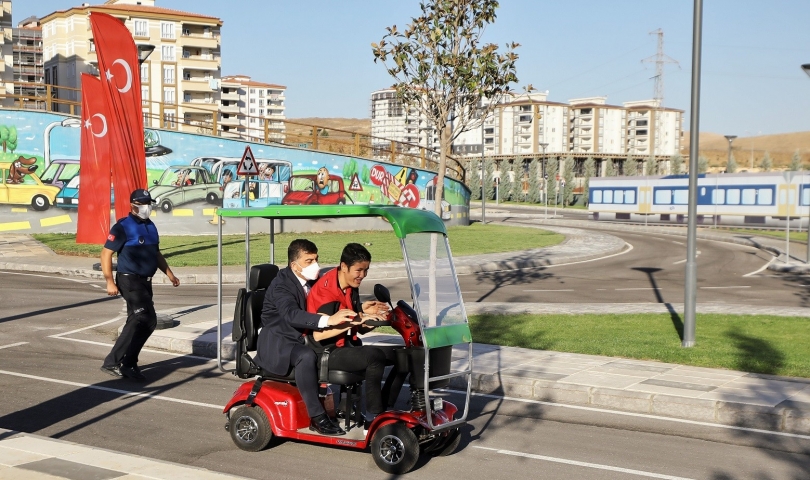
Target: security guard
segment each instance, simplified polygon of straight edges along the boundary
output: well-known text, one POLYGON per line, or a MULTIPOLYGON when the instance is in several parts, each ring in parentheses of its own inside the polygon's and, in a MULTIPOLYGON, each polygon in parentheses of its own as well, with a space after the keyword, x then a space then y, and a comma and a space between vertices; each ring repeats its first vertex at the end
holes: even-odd
POLYGON ((145 379, 137 364, 139 353, 156 326, 157 320, 153 302, 152 278, 158 268, 165 273, 176 288, 180 283, 179 279, 174 275, 159 249, 159 237, 156 227, 149 218, 154 201, 147 190, 137 189, 130 195, 131 207, 130 214, 116 223, 111 229, 101 255, 101 266, 107 284, 106 288, 108 295, 114 296, 120 293, 126 302, 128 315, 126 323, 111 351, 104 361, 101 371, 116 377, 125 377, 139 381, 145 379), (114 252, 118 254, 117 274, 114 282, 112 274, 112 257, 114 252))

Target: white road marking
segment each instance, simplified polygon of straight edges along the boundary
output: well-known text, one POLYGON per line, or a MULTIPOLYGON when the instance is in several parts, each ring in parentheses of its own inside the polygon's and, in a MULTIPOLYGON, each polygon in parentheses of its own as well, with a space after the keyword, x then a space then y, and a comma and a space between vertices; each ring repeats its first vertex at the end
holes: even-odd
POLYGON ((623 288, 613 289, 616 291, 622 291, 641 290, 659 290, 662 288, 656 287, 640 287, 638 288, 623 288))
POLYGON ((146 393, 136 392, 125 390, 100 386, 92 384, 87 384, 38 376, 31 375, 15 372, 0 370, 0 374, 29 379, 49 382, 59 384, 108 392, 122 394, 128 396, 139 397, 151 399, 204 407, 222 410, 222 406, 218 405, 174 398, 146 393))
POLYGON ((776 256, 773 256, 770 261, 757 270, 744 275, 741 277, 748 277, 753 276, 763 271, 769 267, 777 258, 776 256))
POLYGON ((751 286, 714 286, 710 287, 700 287, 698 288, 705 289, 734 289, 747 288, 751 288, 751 286))
POLYGON ((671 480, 692 480, 686 477, 680 477, 643 471, 592 463, 547 456, 486 447, 478 446, 473 445, 473 448, 492 451, 496 453, 501 454, 551 462, 577 466, 597 469, 618 472, 651 478, 671 480))
POLYGON ((576 291, 573 289, 551 289, 543 290, 541 289, 535 290, 529 289, 531 290, 523 290, 523 292, 571 292, 576 291))
POLYGON ((686 245, 682 242, 674 241, 671 242, 682 246, 686 245))
POLYGON ((0 349, 10 348, 23 345, 28 344, 28 342, 19 342, 17 343, 12 344, 1 346, 0 345, 0 349))
POLYGON ((15 272, 10 272, 6 271, 8 272, 3 272, 3 274, 15 275, 28 276, 53 279, 57 279, 79 283, 88 284, 92 282, 96 282, 101 281, 96 279, 91 279, 85 280, 66 277, 55 275, 54 276, 35 274, 15 272))
MULTIPOLYGON (((502 396, 472 392, 471 396, 496 399, 497 400, 507 400, 516 402, 556 407, 631 417, 643 418, 692 425, 747 432, 810 440, 810 435, 797 434, 744 427, 704 422, 691 420, 645 414, 604 409, 600 408, 550 402, 545 401, 502 396)), ((449 392, 458 394, 465 395, 467 391, 462 391, 447 389, 437 389, 437 391, 449 392)))
MULTIPOLYGON (((688 260, 686 259, 684 259, 679 261, 673 262, 673 265, 684 263, 688 260)), ((696 252, 696 258, 702 253, 700 252, 702 251, 698 250, 696 252)))

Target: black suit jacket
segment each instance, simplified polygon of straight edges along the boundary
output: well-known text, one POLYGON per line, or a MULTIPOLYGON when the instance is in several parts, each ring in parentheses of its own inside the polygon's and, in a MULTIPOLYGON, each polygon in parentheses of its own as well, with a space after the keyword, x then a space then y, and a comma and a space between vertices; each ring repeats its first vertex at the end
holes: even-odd
POLYGON ((266 291, 261 315, 262 329, 259 335, 257 346, 257 354, 255 360, 263 369, 277 375, 285 375, 290 371, 292 349, 297 344, 304 344, 303 334, 308 330, 317 329, 321 315, 307 312, 306 294, 297 276, 288 268, 283 268, 278 274, 266 291))

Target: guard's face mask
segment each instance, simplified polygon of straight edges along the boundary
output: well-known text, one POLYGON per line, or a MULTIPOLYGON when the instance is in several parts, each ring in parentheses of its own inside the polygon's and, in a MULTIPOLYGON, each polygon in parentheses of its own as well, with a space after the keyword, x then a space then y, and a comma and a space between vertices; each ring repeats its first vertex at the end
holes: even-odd
POLYGON ((137 207, 138 211, 136 214, 138 217, 145 220, 149 218, 152 210, 152 206, 151 204, 149 205, 134 205, 137 207))

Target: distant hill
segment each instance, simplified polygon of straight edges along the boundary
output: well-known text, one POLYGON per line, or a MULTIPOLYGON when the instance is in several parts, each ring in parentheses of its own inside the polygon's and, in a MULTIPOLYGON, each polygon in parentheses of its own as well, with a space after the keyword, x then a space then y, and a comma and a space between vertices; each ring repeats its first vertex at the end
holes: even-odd
MULTIPOLYGON (((342 130, 365 135, 370 135, 371 131, 371 119, 341 118, 332 118, 310 117, 308 118, 290 118, 289 121, 309 125, 315 125, 321 128, 342 130)), ((299 135, 306 135, 310 133, 311 127, 301 125, 287 124, 287 131, 299 135)))
MULTIPOLYGON (((810 132, 796 132, 790 133, 737 138, 732 142, 733 152, 739 170, 750 170, 752 156, 754 160, 754 170, 758 170, 757 166, 767 151, 771 157, 775 168, 784 168, 788 166, 795 151, 799 149, 805 168, 810 168, 810 132)), ((701 132, 699 139, 700 154, 708 158, 712 167, 724 167, 727 161, 728 151, 728 143, 723 135, 709 132, 701 132)), ((684 131, 682 152, 687 155, 689 151, 689 133, 684 131)))

